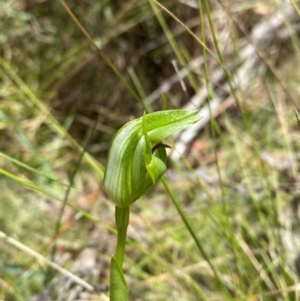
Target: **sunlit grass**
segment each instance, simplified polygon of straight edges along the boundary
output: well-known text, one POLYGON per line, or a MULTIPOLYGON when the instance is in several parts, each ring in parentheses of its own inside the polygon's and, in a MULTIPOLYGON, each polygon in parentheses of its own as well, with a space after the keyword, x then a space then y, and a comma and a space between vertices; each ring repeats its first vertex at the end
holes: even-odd
MULTIPOLYGON (((229 14, 223 13, 232 27, 228 35, 235 51, 229 56, 221 40, 218 13, 223 8, 204 1, 198 1, 202 6, 192 10, 179 2, 161 1, 162 8, 154 1, 132 1, 115 6, 110 0, 97 6, 87 3, 84 9, 74 4, 70 8, 97 47, 104 53, 123 78, 118 78, 92 48, 90 43, 60 5, 55 4, 47 18, 55 23, 44 32, 44 41, 38 31, 33 32, 44 44, 35 41, 31 46, 36 52, 32 53, 23 46, 17 51, 12 39, 11 51, 6 47, 0 54, 0 132, 1 136, 0 173, 1 204, 0 217, 0 230, 5 234, 70 271, 79 255, 86 248, 97 249, 99 261, 103 261, 102 275, 82 277, 89 284, 108 284, 108 264, 115 242, 113 207, 102 188, 103 171, 106 161, 105 153, 113 133, 98 131, 88 140, 98 115, 90 113, 88 103, 83 102, 82 107, 87 110, 91 126, 82 129, 76 121, 76 116, 83 113, 74 105, 66 111, 50 110, 55 100, 64 101, 59 95, 67 96, 63 89, 72 93, 72 86, 83 97, 78 87, 94 79, 87 76, 80 81, 79 73, 95 65, 105 84, 109 82, 115 84, 103 86, 100 80, 95 84, 92 102, 107 108, 107 112, 100 115, 98 122, 116 131, 125 121, 122 115, 131 116, 141 114, 144 109, 162 108, 161 100, 149 105, 145 96, 151 93, 151 87, 163 81, 166 73, 160 79, 148 78, 149 70, 138 49, 131 49, 130 38, 140 33, 144 39, 147 33, 155 44, 157 36, 164 37, 148 55, 154 61, 166 60, 170 65, 161 67, 157 73, 170 69, 175 73, 171 60, 175 59, 180 69, 198 54, 205 57, 204 65, 189 73, 184 80, 189 97, 204 87, 210 91, 204 105, 216 96, 216 88, 211 80, 214 70, 218 68, 228 71, 227 78, 230 107, 219 111, 198 135, 188 154, 178 162, 171 162, 166 179, 178 208, 173 206, 170 196, 161 183, 147 196, 133 205, 124 267, 131 293, 131 300, 298 300, 298 277, 295 270, 292 254, 283 237, 289 234, 296 242, 298 225, 296 211, 297 197, 299 132, 290 95, 294 100, 299 98, 298 36, 293 34, 291 43, 279 51, 276 44, 262 52, 280 77, 280 83, 266 66, 245 90, 234 82, 234 73, 242 63, 235 61, 234 67, 226 65, 241 51, 238 39, 242 34, 229 14), (60 21, 60 13, 67 20, 63 35, 59 34, 61 29, 51 33, 60 21), (193 27, 189 34, 184 26, 195 17, 199 19, 199 28, 193 27), (54 39, 59 51, 55 52, 46 37, 54 39), (66 36, 70 39, 65 48, 59 48, 60 44, 66 43, 66 36), (181 20, 182 24, 170 16, 169 11, 181 20), (184 8, 190 17, 182 20, 184 8), (144 100, 144 108, 135 99, 144 100), (92 27, 99 23, 97 31, 92 27), (55 244, 56 253, 51 256, 55 244), (135 33, 135 26, 141 26, 135 33)), ((50 286, 57 293, 55 285, 60 273, 45 262, 40 262, 29 254, 0 238, 0 300, 28 300, 50 286)), ((248 15, 253 13, 257 19, 268 18, 268 7, 278 7, 275 3, 259 1, 252 5, 236 2, 231 13, 248 15)), ((181 108, 188 100, 179 83, 164 96, 168 106, 181 108)), ((32 19, 41 20, 32 9, 32 19)), ((290 29, 293 24, 285 19, 285 26, 290 29)), ((15 17, 20 14, 15 7, 15 17)), ((103 297, 102 292, 92 292, 103 297)), ((297 242, 293 248, 297 254, 297 242)))

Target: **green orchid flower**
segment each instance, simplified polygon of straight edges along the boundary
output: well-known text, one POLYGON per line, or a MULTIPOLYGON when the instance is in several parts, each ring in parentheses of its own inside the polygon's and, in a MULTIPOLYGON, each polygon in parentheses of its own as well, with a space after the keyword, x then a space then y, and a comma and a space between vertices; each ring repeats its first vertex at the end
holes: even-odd
POLYGON ((124 125, 115 135, 112 142, 108 157, 108 161, 104 177, 104 186, 109 196, 115 203, 115 216, 117 232, 117 242, 115 255, 111 257, 110 274, 110 301, 127 301, 129 293, 125 278, 122 271, 122 267, 124 255, 127 229, 130 215, 129 206, 138 199, 151 190, 167 169, 166 165, 167 157, 165 148, 168 146, 160 142, 172 134, 185 128, 199 121, 200 117, 197 116, 198 111, 171 110, 147 114, 124 125))
POLYGON ((147 114, 142 117, 129 122, 122 127, 114 136, 108 157, 108 161, 104 177, 104 186, 109 196, 120 209, 129 206, 152 189, 159 179, 166 172, 166 162, 167 158, 165 149, 166 145, 162 144, 161 141, 174 133, 179 131, 197 122, 200 118, 197 114, 197 110, 192 111, 178 110, 168 110, 147 114))

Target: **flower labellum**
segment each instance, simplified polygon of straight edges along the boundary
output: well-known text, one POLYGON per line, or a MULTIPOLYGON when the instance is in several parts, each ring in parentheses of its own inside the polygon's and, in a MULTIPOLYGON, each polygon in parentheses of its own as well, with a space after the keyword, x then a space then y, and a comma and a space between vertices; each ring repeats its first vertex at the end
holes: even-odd
POLYGON ((138 199, 152 189, 159 179, 165 172, 167 168, 166 163, 167 158, 165 149, 166 145, 162 144, 161 141, 174 133, 194 124, 201 119, 197 116, 198 110, 189 111, 183 110, 165 110, 144 115, 144 116, 129 122, 122 127, 115 135, 112 142, 108 156, 108 161, 104 177, 104 186, 110 198, 115 202, 116 206, 123 208, 129 206, 138 199))

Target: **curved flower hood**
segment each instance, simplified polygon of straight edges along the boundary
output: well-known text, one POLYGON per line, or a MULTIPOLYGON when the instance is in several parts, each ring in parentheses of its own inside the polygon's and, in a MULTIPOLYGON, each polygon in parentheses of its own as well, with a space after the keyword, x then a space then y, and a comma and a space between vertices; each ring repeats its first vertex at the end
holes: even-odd
POLYGON ((129 206, 138 199, 152 189, 159 179, 166 172, 166 156, 165 145, 160 145, 161 141, 176 132, 190 126, 201 119, 197 115, 198 111, 171 110, 157 112, 151 113, 127 123, 117 132, 113 138, 108 156, 108 160, 104 178, 104 186, 110 198, 114 201, 117 206, 121 208, 129 206), (154 147, 158 148, 153 154, 152 151, 154 147))

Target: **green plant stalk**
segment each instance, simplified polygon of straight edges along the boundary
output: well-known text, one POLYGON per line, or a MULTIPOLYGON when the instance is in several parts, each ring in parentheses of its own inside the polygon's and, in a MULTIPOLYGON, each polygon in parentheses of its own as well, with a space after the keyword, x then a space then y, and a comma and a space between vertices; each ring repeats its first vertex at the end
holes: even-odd
POLYGON ((184 212, 180 206, 175 196, 171 190, 165 178, 161 176, 161 181, 167 193, 170 197, 173 204, 180 216, 186 228, 190 234, 194 241, 200 253, 203 257, 210 267, 213 273, 215 278, 219 284, 221 288, 229 300, 231 300, 232 299, 230 291, 220 278, 218 273, 214 266, 211 262, 202 245, 190 223, 187 218, 184 212))
POLYGON ((127 230, 129 222, 129 218, 130 214, 129 207, 121 208, 117 206, 115 206, 115 216, 117 231, 117 244, 116 249, 115 258, 121 269, 122 267, 123 262, 125 247, 127 230))
POLYGON ((128 298, 128 288, 122 271, 122 267, 125 249, 126 238, 127 230, 129 222, 129 214, 130 216, 129 206, 121 208, 115 205, 115 217, 117 232, 117 243, 115 256, 112 256, 111 260, 110 269, 110 301, 126 301, 128 298))

